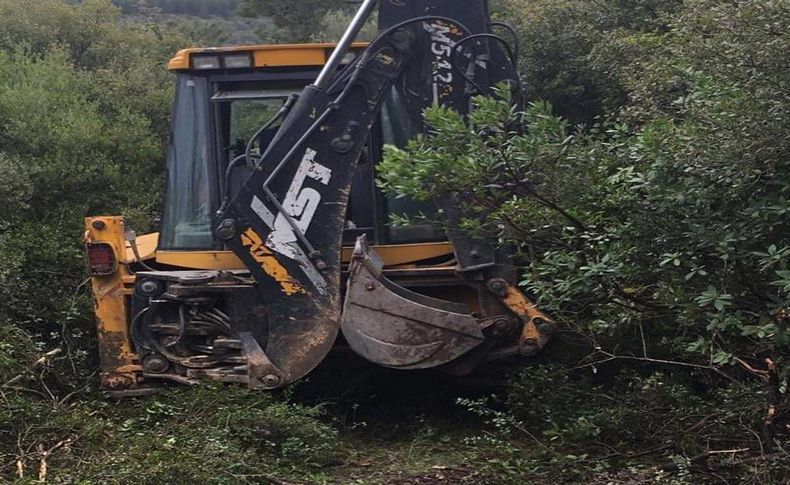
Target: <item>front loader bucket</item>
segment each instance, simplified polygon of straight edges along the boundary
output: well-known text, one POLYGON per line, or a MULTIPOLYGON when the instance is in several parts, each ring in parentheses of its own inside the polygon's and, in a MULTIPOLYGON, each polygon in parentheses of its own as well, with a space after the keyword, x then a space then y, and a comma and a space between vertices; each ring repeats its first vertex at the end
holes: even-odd
POLYGON ((402 369, 423 369, 437 366, 450 362, 482 343, 484 338, 480 324, 469 312, 466 306, 421 295, 401 287, 384 277, 382 272, 383 262, 367 244, 366 238, 362 236, 357 241, 349 271, 347 292, 341 324, 341 330, 350 347, 365 359, 384 366, 402 369))

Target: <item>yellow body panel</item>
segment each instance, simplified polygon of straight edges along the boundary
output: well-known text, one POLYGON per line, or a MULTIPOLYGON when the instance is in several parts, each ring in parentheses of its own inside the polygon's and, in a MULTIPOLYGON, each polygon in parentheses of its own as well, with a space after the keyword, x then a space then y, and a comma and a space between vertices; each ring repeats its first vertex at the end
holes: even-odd
POLYGON ((124 279, 130 275, 123 261, 121 249, 126 247, 123 217, 91 217, 86 220, 85 243, 100 242, 111 244, 117 259, 121 260, 116 272, 106 276, 95 276, 91 278, 98 329, 97 335, 99 343, 101 376, 102 385, 108 389, 125 388, 136 383, 133 371, 139 369, 136 360, 136 355, 131 349, 124 284, 124 279))
MULTIPOLYGON (((325 63, 335 44, 327 43, 316 43, 312 44, 293 44, 237 46, 214 48, 192 48, 180 50, 168 63, 168 69, 172 71, 191 70, 191 55, 196 54, 213 54, 244 53, 249 52, 253 54, 255 68, 271 67, 321 66, 325 63)), ((354 43, 351 48, 364 48, 368 43, 354 43)))
MULTIPOLYGON (((229 270, 242 270, 247 268, 232 251, 156 251, 156 259, 158 263, 181 267, 186 269, 229 270)), ((429 259, 452 255, 453 249, 449 242, 439 242, 437 243, 426 243, 393 245, 373 246, 374 250, 384 261, 386 267, 395 267, 413 264, 429 259)), ((345 247, 342 251, 342 263, 350 262, 353 247, 345 247)))
MULTIPOLYGON (((145 260, 150 259, 155 257, 158 243, 159 233, 152 233, 136 237, 136 243, 141 259, 145 260)), ((121 261, 127 263, 135 262, 135 256, 130 243, 127 241, 125 244, 125 249, 124 256, 121 261)))

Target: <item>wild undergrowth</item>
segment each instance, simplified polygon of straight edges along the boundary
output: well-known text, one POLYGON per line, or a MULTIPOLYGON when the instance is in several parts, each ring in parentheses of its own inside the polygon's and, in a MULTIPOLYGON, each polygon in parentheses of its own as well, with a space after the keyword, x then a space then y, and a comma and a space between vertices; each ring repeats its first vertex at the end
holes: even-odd
MULTIPOLYGON (((477 484, 566 483, 786 483, 790 480, 788 379, 790 347, 790 155, 787 53, 790 49, 790 6, 786 0, 595 0, 504 0, 492 3, 499 19, 511 21, 523 40, 518 60, 529 103, 513 110, 504 91, 475 99, 478 109, 468 121, 447 110, 431 109, 425 117, 433 130, 404 150, 392 150, 379 168, 382 190, 423 200, 452 191, 472 213, 487 212, 488 221, 465 220, 463 230, 493 235, 516 248, 523 289, 563 325, 547 352, 534 360, 511 362, 496 373, 497 391, 456 385, 447 376, 382 372, 319 373, 284 393, 260 394, 235 386, 172 387, 166 394, 115 402, 96 390, 97 355, 81 238, 84 215, 122 214, 142 233, 159 210, 173 84, 164 63, 190 41, 163 25, 124 22, 109 0, 0 1, 0 407, 0 480, 13 482, 110 483, 427 483, 414 477, 428 470, 477 484)), ((305 27, 293 9, 280 18, 278 34, 305 27)), ((314 12, 310 24, 336 28, 342 18, 314 12)))

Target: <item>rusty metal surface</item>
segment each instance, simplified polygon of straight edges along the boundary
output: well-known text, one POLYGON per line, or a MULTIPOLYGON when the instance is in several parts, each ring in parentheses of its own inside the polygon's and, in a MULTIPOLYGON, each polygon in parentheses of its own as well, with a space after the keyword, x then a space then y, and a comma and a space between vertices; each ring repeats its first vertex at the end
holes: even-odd
POLYGON ((542 312, 522 293, 518 289, 504 281, 495 278, 488 282, 489 289, 499 295, 507 308, 522 320, 523 326, 521 334, 516 345, 519 354, 529 356, 536 354, 547 344, 556 327, 555 323, 549 316, 542 312))
POLYGON ((281 386, 283 371, 272 363, 261 347, 253 336, 251 332, 241 332, 238 338, 242 341, 248 374, 248 386, 253 389, 273 389, 281 386))
MULTIPOLYGON (((123 278, 128 275, 126 264, 119 264, 112 274, 101 276, 92 276, 91 281, 99 347, 100 368, 103 378, 102 383, 105 388, 117 389, 121 387, 136 385, 135 380, 124 372, 118 372, 119 368, 135 364, 135 354, 131 348, 129 331, 126 317, 127 311, 126 302, 123 291, 124 287, 123 278), (119 375, 127 376, 121 379, 115 377, 119 375)), ((125 244, 123 217, 92 217, 85 220, 86 233, 84 237, 85 243, 100 242, 110 244, 116 255, 121 254, 125 244)))
POLYGON ((109 389, 113 390, 129 388, 136 384, 136 378, 135 374, 131 373, 107 372, 103 372, 99 375, 101 387, 105 389, 109 389))
POLYGON ((363 235, 357 243, 351 265, 341 329, 350 347, 361 356, 380 365, 404 369, 417 369, 435 367, 454 360, 482 343, 484 338, 480 324, 462 305, 438 300, 413 293, 390 282, 382 274, 383 263, 370 249, 363 235))

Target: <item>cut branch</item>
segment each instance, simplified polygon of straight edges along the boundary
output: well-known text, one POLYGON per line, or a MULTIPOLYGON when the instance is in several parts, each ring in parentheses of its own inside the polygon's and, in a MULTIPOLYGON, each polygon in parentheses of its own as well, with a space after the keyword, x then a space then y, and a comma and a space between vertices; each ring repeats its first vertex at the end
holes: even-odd
POLYGON ((625 360, 636 361, 659 364, 685 367, 701 369, 711 371, 740 386, 744 386, 741 382, 724 372, 716 366, 699 364, 646 357, 642 357, 623 355, 618 355, 598 349, 598 353, 606 357, 597 361, 577 366, 573 369, 579 369, 598 366, 604 363, 619 360, 625 360))
POLYGON ((61 349, 59 347, 48 352, 42 356, 38 359, 20 374, 10 379, 1 385, 0 384, 0 388, 11 388, 11 386, 23 378, 25 375, 33 370, 46 364, 54 357, 61 353, 61 349))

